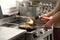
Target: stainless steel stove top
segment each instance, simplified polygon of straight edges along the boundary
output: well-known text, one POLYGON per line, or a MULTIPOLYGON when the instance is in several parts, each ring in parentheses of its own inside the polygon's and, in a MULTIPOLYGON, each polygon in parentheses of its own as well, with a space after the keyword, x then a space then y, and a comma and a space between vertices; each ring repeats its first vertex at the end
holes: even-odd
MULTIPOLYGON (((48 30, 46 31, 46 30, 44 30, 44 28, 38 28, 36 30, 28 31, 26 32, 25 37, 26 37, 25 40, 36 40, 39 39, 42 36, 42 37, 45 37, 46 35, 48 35, 52 33, 52 31, 49 33, 49 31, 48 30), (48 32, 47 34, 45 33, 48 32), (42 35, 43 35, 43 36, 42 35)), ((1 26, 4 26, 4 27, 16 28, 19 29, 18 24, 17 23, 6 23, 6 24, 2 24, 1 26)))

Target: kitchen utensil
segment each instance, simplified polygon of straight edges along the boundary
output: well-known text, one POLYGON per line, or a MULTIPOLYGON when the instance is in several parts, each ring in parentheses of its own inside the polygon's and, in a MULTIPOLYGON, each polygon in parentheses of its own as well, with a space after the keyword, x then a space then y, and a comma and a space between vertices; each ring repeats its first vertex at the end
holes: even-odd
POLYGON ((36 27, 34 26, 30 26, 30 25, 25 23, 21 23, 19 26, 20 29, 24 29, 28 31, 31 31, 36 29, 36 27), (23 28, 23 26, 24 26, 24 27, 23 28))

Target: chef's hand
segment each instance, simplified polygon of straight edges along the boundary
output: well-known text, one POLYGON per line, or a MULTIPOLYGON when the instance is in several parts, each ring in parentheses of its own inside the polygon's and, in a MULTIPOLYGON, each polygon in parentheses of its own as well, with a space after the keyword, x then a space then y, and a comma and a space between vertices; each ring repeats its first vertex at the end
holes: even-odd
POLYGON ((51 29, 52 27, 51 28, 52 24, 52 19, 51 21, 52 17, 48 17, 47 15, 42 15, 41 18, 41 20, 48 22, 44 25, 45 30, 46 29, 51 29))
POLYGON ((50 19, 48 18, 54 15, 53 11, 52 11, 50 12, 49 12, 45 14, 41 15, 41 20, 45 20, 45 18, 48 19, 50 19))
POLYGON ((45 28, 48 29, 50 29, 54 23, 59 22, 60 22, 60 11, 59 11, 57 12, 56 13, 56 14, 52 16, 52 18, 45 24, 45 28))
POLYGON ((41 20, 46 21, 50 20, 49 19, 48 14, 44 14, 40 16, 41 18, 41 20))
POLYGON ((43 14, 43 15, 40 16, 42 17, 48 17, 48 15, 47 14, 43 14))
POLYGON ((51 29, 52 28, 52 24, 54 24, 50 21, 48 21, 44 26, 45 29, 51 29))
POLYGON ((49 17, 55 14, 52 13, 54 12, 49 12, 40 16, 45 17, 49 17))

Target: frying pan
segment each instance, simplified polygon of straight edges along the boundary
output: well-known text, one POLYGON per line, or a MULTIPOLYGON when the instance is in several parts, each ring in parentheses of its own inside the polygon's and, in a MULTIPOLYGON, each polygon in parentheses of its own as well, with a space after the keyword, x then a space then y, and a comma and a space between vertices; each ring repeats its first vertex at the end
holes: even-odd
POLYGON ((37 27, 35 25, 27 28, 25 28, 21 26, 20 25, 23 25, 25 23, 22 23, 19 25, 19 27, 20 29, 24 29, 28 31, 32 31, 37 29, 37 27))

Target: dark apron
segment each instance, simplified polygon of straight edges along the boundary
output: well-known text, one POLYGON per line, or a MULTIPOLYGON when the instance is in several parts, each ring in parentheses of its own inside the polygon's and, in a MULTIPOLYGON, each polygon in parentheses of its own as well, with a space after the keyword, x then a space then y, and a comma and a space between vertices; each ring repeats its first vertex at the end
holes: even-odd
POLYGON ((56 40, 60 40, 60 28, 54 28, 53 31, 53 39, 56 40))

